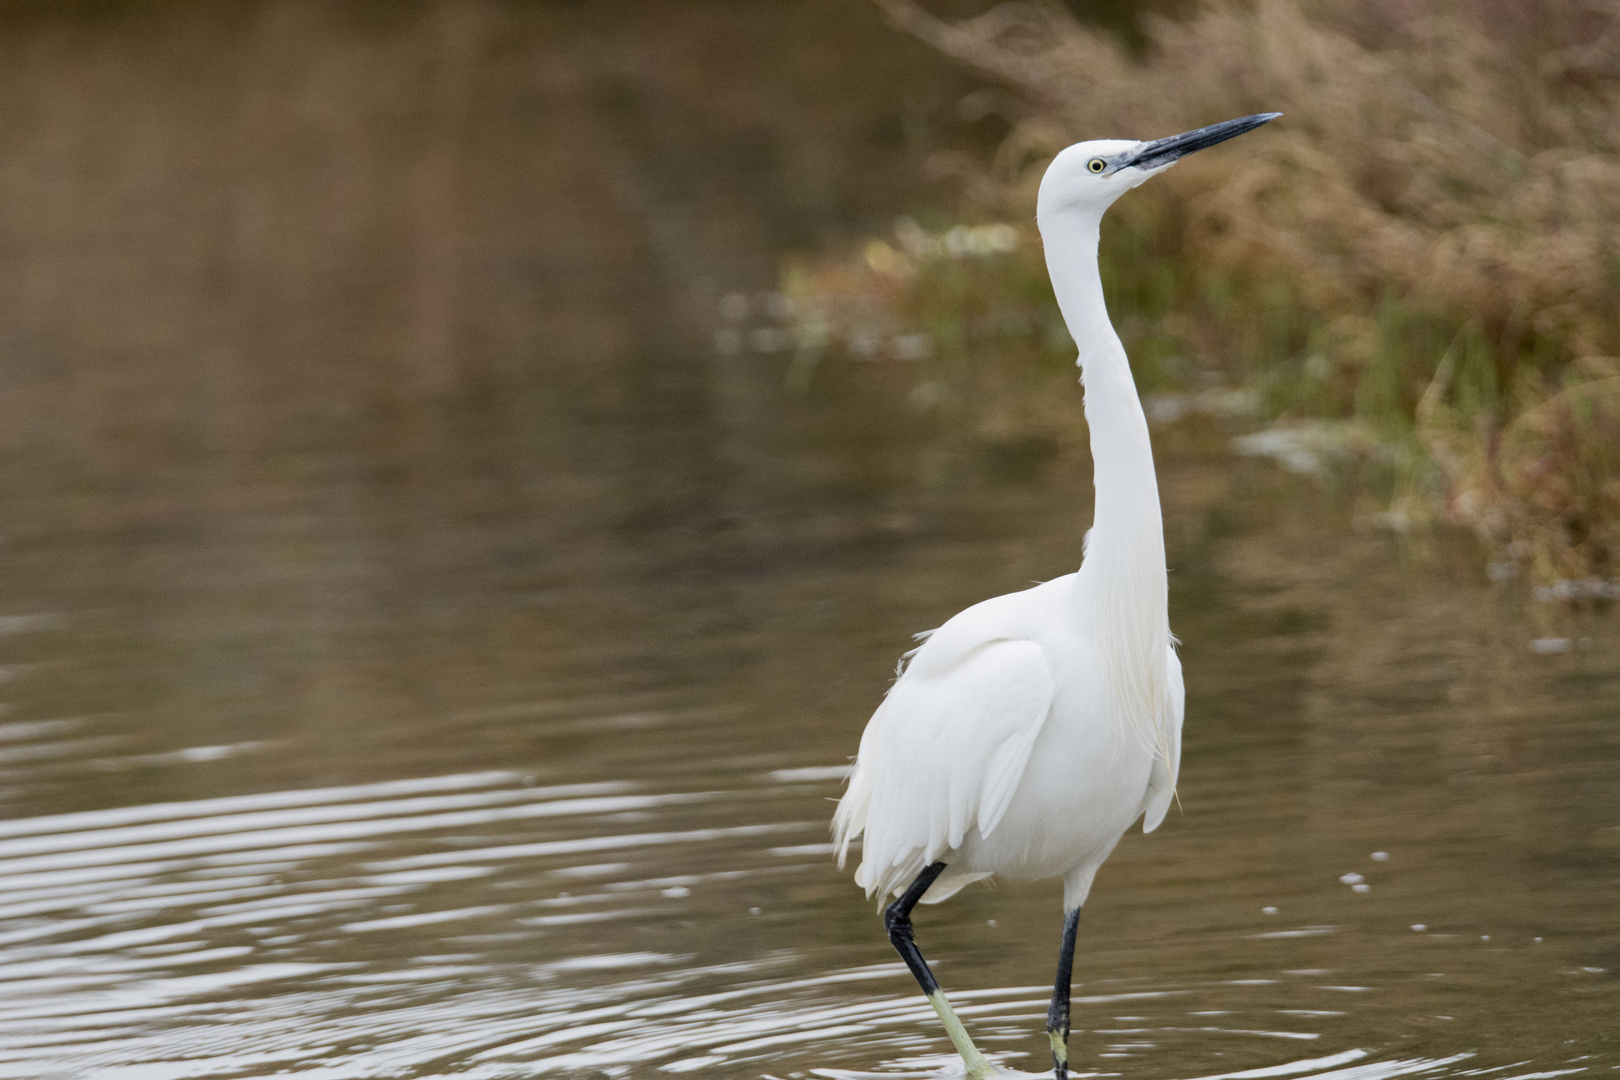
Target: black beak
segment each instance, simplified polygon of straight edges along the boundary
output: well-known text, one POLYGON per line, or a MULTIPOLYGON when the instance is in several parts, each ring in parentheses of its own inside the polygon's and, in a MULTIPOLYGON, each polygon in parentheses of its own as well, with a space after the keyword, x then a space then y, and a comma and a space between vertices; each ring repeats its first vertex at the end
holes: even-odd
POLYGON ((1251 115, 1219 123, 1170 137, 1143 143, 1132 158, 1125 160, 1124 165, 1150 169, 1169 164, 1193 152, 1212 146, 1258 127, 1282 115, 1276 112, 1251 115))

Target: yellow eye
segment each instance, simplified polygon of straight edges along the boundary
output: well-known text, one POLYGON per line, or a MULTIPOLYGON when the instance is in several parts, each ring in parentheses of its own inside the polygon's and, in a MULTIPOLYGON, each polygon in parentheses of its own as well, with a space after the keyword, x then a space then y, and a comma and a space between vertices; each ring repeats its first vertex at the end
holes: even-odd
POLYGON ((1093 158, 1088 164, 1089 171, 1095 174, 1100 174, 1105 170, 1106 164, 1101 158, 1093 158))

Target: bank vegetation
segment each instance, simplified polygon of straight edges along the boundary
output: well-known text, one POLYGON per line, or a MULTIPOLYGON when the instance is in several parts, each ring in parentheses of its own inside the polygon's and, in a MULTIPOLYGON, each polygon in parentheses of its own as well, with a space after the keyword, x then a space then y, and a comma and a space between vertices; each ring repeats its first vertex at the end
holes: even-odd
POLYGON ((1102 257, 1112 311, 1157 420, 1201 410, 1231 416, 1248 427, 1246 447, 1302 470, 1350 470, 1370 518, 1407 530, 1445 519, 1477 530, 1498 567, 1518 566, 1566 598, 1620 593, 1620 51, 1620 3, 1608 0, 1558 2, 1217 0, 1180 21, 1150 20, 1145 52, 1078 22, 1060 4, 1008 3, 967 22, 945 22, 911 0, 877 0, 899 25, 989 76, 996 85, 963 105, 1004 115, 1010 127, 993 162, 941 156, 934 165, 961 181, 969 224, 928 229, 910 222, 844 256, 790 268, 786 280, 807 349, 838 348, 863 358, 917 363, 919 406, 972 412, 974 422, 1003 428, 1058 424, 1043 394, 996 394, 1019 371, 1059 373, 1073 354, 1050 296, 1032 216, 1039 176, 1056 150, 1083 137, 1155 137, 1255 111, 1283 111, 1283 119, 1216 151, 1191 157, 1119 203, 1106 221, 1102 257))

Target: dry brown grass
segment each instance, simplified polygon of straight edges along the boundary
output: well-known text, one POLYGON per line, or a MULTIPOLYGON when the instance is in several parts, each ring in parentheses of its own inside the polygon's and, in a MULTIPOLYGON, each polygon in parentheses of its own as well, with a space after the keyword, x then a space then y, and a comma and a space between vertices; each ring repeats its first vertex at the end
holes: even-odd
POLYGON ((1620 394, 1614 390, 1620 332, 1620 1, 1530 2, 1383 0, 1214 2, 1182 22, 1152 21, 1148 53, 1136 57, 1109 36, 1079 24, 1058 4, 1012 2, 966 23, 941 22, 913 0, 876 0, 900 25, 1018 91, 1029 105, 990 166, 949 160, 974 198, 1012 220, 1026 220, 1045 160, 1064 144, 1090 137, 1154 137, 1242 114, 1278 109, 1285 118, 1219 151, 1191 158, 1119 206, 1104 253, 1124 336, 1150 355, 1182 351, 1261 392, 1271 418, 1351 418, 1413 448, 1428 466, 1384 482, 1385 504, 1418 495, 1550 578, 1613 573, 1620 562, 1620 394))

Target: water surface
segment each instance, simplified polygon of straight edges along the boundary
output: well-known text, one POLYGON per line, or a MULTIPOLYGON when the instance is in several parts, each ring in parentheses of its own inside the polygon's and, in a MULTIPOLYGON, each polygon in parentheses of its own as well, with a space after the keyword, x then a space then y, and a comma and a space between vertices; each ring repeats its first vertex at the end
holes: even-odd
MULTIPOLYGON (((717 303, 737 291, 757 313, 781 253, 896 209, 960 87, 869 19, 833 33, 809 6, 777 5, 796 33, 724 6, 521 10, 449 4, 393 9, 264 3, 225 17, 88 8, 7 17, 5 192, 0 304, 6 383, 0 498, 0 1076, 123 1078, 926 1074, 949 1066, 948 1043, 825 841, 843 767, 908 638, 978 599, 1073 569, 1090 504, 1083 433, 1028 445, 916 414, 909 370, 827 359, 803 395, 786 390, 786 355, 713 348, 717 303), (836 96, 894 56, 914 74, 836 96)), ((1180 806, 1153 837, 1129 836, 1101 874, 1081 924, 1073 1055, 1081 1075, 1545 1078, 1619 1069, 1620 657, 1610 623, 1527 602, 1521 582, 1490 586, 1465 539, 1395 543, 1307 484, 1225 450, 1228 432, 1195 417, 1156 430, 1189 704, 1180 806)), ((976 887, 918 916, 919 938, 981 1045, 1014 1069, 1044 1067, 1044 1012, 1061 915, 1057 882, 976 887)))

